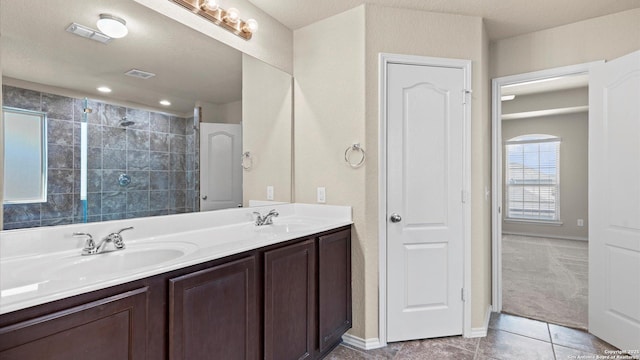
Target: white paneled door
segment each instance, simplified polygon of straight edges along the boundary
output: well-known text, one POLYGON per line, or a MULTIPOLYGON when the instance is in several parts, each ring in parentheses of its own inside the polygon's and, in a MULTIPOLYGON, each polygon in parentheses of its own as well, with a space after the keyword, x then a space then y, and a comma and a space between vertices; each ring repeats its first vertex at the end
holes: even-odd
POLYGON ((464 210, 464 168, 465 74, 462 68, 389 63, 387 69, 387 310, 387 342, 462 334, 463 328, 464 210))
POLYGON ((200 123, 200 162, 201 166, 200 173, 200 210, 204 211, 238 207, 242 205, 242 169, 241 165, 242 135, 241 125, 237 124, 205 123, 200 123))
POLYGON ((590 73, 589 94, 590 109, 589 116, 589 215, 591 223, 589 229, 589 331, 622 350, 639 350, 640 346, 640 51, 612 61, 595 65, 590 73))

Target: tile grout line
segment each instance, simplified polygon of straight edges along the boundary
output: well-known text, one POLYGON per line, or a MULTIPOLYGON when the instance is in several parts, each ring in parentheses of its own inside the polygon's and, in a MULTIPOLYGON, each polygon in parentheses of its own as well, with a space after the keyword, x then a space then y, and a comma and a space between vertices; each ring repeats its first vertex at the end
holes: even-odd
POLYGON ((548 331, 549 337, 549 342, 551 345, 551 347, 554 358, 555 359, 557 360, 557 356, 555 351, 555 347, 553 341, 552 335, 551 335, 549 323, 547 321, 546 326, 548 331))
POLYGON ((472 359, 476 360, 478 357, 478 351, 480 346, 480 342, 481 342, 483 338, 479 338, 478 343, 477 341, 476 348, 474 354, 474 358, 472 359))

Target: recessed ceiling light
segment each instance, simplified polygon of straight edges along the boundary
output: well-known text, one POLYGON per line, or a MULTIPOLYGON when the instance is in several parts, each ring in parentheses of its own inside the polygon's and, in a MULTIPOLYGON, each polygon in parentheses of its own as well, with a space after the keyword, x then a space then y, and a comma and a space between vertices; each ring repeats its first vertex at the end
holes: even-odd
POLYGON ((164 106, 170 106, 171 104, 171 102, 167 100, 163 100, 159 101, 160 104, 164 106))
POLYGON ((113 91, 109 88, 110 87, 103 86, 101 86, 97 88, 97 90, 103 93, 109 93, 113 91))

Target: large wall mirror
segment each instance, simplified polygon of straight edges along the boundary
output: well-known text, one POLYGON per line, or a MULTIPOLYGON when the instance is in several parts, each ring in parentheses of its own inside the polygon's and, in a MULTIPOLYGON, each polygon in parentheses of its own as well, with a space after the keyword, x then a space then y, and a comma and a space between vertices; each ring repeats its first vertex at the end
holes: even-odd
MULTIPOLYGON (((2 1, 1 21, 2 106, 42 113, 46 121, 46 196, 41 202, 19 203, 4 202, 3 226, 5 230, 33 227, 173 214, 249 205, 250 200, 291 201, 291 100, 291 75, 238 51, 133 1, 127 0, 51 0, 44 2, 2 1), (101 13, 125 18, 129 32, 126 37, 103 43, 100 36, 90 36, 101 13), (102 87, 109 88, 110 92, 99 92, 102 87), (171 105, 160 104, 163 99, 171 105)), ((177 6, 175 11, 186 11, 177 6)))

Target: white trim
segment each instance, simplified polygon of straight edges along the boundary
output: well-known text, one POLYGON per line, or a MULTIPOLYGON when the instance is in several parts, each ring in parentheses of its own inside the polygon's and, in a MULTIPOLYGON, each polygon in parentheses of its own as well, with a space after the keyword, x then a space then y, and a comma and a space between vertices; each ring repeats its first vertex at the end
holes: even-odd
POLYGON ((381 348, 387 345, 382 345, 379 338, 375 338, 363 339, 353 335, 347 333, 342 336, 343 343, 359 349, 365 350, 369 350, 381 348))
POLYGON ((506 223, 521 224, 540 225, 557 226, 562 226, 564 222, 560 221, 554 221, 536 220, 526 219, 510 218, 505 218, 503 221, 506 223))
POLYGON ((547 238, 554 239, 571 240, 584 241, 588 241, 587 237, 572 236, 552 235, 538 234, 534 233, 518 232, 507 232, 505 231, 501 234, 506 235, 525 236, 530 237, 547 238))
POLYGON ((492 312, 492 307, 493 306, 489 305, 486 312, 485 311, 484 325, 485 326, 481 327, 472 328, 471 331, 470 335, 467 337, 473 338, 482 337, 486 337, 488 332, 489 324, 492 312))
POLYGON ((502 132, 501 121, 502 117, 501 108, 501 88, 504 86, 556 77, 584 74, 588 75, 591 67, 605 61, 598 61, 574 65, 496 78, 492 80, 492 204, 492 303, 494 311, 501 312, 502 306, 502 273, 501 266, 502 262, 501 251, 502 217, 502 160, 502 132))
POLYGON ((555 115, 571 114, 583 112, 588 112, 588 106, 580 106, 560 108, 540 110, 505 114, 502 115, 502 120, 512 120, 529 118, 550 116, 555 115))
MULTIPOLYGON (((448 67, 462 69, 464 73, 464 89, 470 91, 472 86, 471 78, 472 64, 471 60, 439 58, 385 53, 379 53, 379 80, 378 84, 379 94, 379 138, 378 155, 379 159, 378 168, 378 218, 379 254, 379 342, 382 347, 387 345, 387 303, 386 299, 387 251, 387 190, 387 163, 386 159, 387 149, 387 112, 386 103, 387 73, 386 69, 389 63, 397 63, 413 65, 448 67)), ((471 107, 472 99, 471 94, 467 93, 468 98, 466 102, 464 111, 463 170, 463 188, 465 200, 463 207, 463 255, 464 259, 463 284, 465 291, 465 300, 463 310, 463 336, 470 336, 472 332, 471 325, 471 301, 472 297, 471 286, 471 149, 471 107)))

